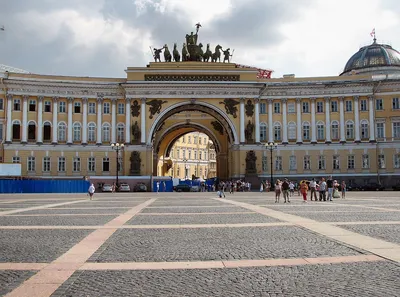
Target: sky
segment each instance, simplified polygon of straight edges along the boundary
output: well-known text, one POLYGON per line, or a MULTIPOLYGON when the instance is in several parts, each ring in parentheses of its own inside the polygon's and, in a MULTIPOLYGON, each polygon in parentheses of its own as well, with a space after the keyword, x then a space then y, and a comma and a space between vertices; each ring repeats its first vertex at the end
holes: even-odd
POLYGON ((187 34, 195 30, 195 24, 200 21, 199 42, 211 44, 212 49, 218 44, 233 51, 232 62, 274 71, 272 77, 278 78, 285 74, 294 74, 298 77, 333 76, 341 73, 348 59, 363 46, 372 43, 371 31, 375 27, 378 42, 389 44, 400 51, 400 5, 397 0, 123 0, 0 0, 0 27, 4 26, 5 30, 0 32, 0 63, 41 74, 105 77, 126 77, 124 70, 128 67, 143 67, 153 60, 150 48, 159 48, 166 44, 172 49, 174 42, 180 48, 187 34))

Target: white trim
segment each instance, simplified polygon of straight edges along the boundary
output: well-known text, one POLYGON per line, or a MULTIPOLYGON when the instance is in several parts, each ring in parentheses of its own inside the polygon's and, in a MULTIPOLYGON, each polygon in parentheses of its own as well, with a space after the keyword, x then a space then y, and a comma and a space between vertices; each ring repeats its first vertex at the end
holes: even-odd
MULTIPOLYGON (((290 174, 292 173, 284 174, 275 174, 274 172, 274 177, 304 177, 308 178, 313 177, 320 177, 331 176, 336 177, 334 176, 343 177, 364 177, 366 176, 371 177, 375 177, 378 175, 376 172, 372 173, 357 173, 351 172, 353 173, 327 172, 313 173, 309 172, 311 173, 301 174, 290 174)), ((380 176, 400 176, 400 173, 379 173, 380 176)), ((270 174, 266 173, 264 174, 258 175, 258 177, 270 178, 270 174)))

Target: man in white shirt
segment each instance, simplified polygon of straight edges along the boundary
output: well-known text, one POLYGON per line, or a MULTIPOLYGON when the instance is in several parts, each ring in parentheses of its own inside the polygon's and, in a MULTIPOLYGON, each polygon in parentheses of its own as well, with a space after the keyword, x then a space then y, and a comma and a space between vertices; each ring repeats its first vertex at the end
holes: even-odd
POLYGON ((315 178, 313 179, 312 180, 309 185, 310 187, 310 196, 311 194, 310 198, 311 202, 313 199, 313 195, 315 199, 316 202, 317 200, 316 187, 316 183, 315 178))

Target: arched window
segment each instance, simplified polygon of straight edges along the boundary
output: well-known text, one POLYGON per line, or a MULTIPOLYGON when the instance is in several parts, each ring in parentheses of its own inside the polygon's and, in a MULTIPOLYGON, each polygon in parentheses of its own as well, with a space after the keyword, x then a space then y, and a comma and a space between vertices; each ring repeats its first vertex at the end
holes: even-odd
POLYGON ((73 125, 73 140, 74 142, 78 142, 81 141, 81 124, 77 122, 76 121, 73 125))
POLYGON ((33 121, 29 121, 28 126, 28 140, 31 141, 35 141, 36 139, 36 123, 33 121))
POLYGON ((349 120, 346 123, 346 139, 354 139, 354 122, 349 120))
POLYGON ((362 120, 360 124, 361 128, 361 139, 368 139, 369 137, 369 124, 367 120, 362 120))
POLYGON ((303 122, 303 140, 310 140, 310 123, 308 122, 303 122))
POLYGON ((125 127, 123 123, 118 123, 117 128, 117 142, 122 143, 125 141, 125 131, 124 133, 125 127))
POLYGON ((317 124, 317 140, 324 140, 325 138, 325 126, 323 122, 322 121, 318 121, 317 124))
POLYGON ((43 128, 43 141, 50 141, 51 139, 51 123, 47 121, 45 123, 44 121, 43 128))
POLYGON ((110 124, 106 123, 104 123, 102 127, 102 142, 110 142, 110 124))
POLYGON ((331 126, 331 138, 334 140, 338 140, 339 138, 339 125, 338 121, 332 121, 331 126))
POLYGON ((60 142, 66 141, 66 129, 67 127, 65 123, 64 122, 60 122, 58 125, 58 141, 62 141, 60 142))
POLYGON ((288 125, 288 139, 291 140, 296 140, 296 123, 294 122, 289 122, 288 125))
POLYGON ((96 142, 96 124, 92 122, 88 124, 88 142, 96 142))
POLYGON ((279 122, 275 122, 274 125, 274 140, 276 141, 280 141, 281 139, 281 124, 279 122))
POLYGON ((260 141, 266 141, 267 139, 267 124, 265 123, 260 123, 260 141))
POLYGON ((12 131, 13 131, 12 135, 12 139, 15 140, 20 140, 21 138, 21 128, 20 130, 21 126, 20 121, 16 120, 14 120, 12 124, 12 131))

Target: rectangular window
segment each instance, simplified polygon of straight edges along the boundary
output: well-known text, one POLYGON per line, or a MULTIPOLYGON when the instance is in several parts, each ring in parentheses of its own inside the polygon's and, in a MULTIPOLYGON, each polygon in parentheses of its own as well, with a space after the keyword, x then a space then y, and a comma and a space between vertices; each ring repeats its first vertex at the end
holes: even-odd
MULTIPOLYGON (((182 143, 185 143, 185 136, 183 136, 182 139, 182 143)), ((201 145, 201 138, 199 138, 200 142, 201 145)))
POLYGON ((198 137, 196 136, 194 136, 194 144, 197 144, 198 142, 198 137))
POLYGON ((331 101, 331 112, 338 112, 338 102, 336 101, 331 101))
POLYGON ((392 101, 392 108, 393 110, 397 110, 400 109, 400 99, 398 98, 393 98, 392 101))
POLYGON ((49 101, 45 101, 44 104, 44 112, 51 112, 51 102, 49 101))
POLYGON ((324 102, 320 101, 318 102, 317 103, 317 113, 323 113, 324 111, 324 102))
POLYGON ((275 114, 279 114, 280 112, 280 103, 274 103, 274 112, 275 114))
POLYGON ((264 172, 268 171, 268 165, 267 158, 268 157, 264 156, 262 158, 262 171, 264 172))
POLYGON ((297 163, 296 156, 292 155, 291 157, 290 155, 289 162, 289 170, 296 171, 297 169, 297 163))
POLYGON ((385 138, 385 131, 384 127, 385 123, 381 122, 377 122, 379 123, 376 123, 376 127, 377 137, 378 139, 383 138, 385 138))
MULTIPOLYGON (((203 138, 199 137, 199 144, 202 144, 202 139, 203 138)), ((184 137, 184 139, 185 139, 185 138, 184 137)))
POLYGON ((0 98, 0 110, 3 110, 4 108, 4 102, 2 98, 0 98))
POLYGON ((381 154, 378 157, 378 168, 380 169, 384 169, 386 168, 385 155, 381 154))
POLYGON ((202 160, 202 153, 203 152, 199 151, 199 160, 202 160))
POLYGON ((395 154, 394 157, 394 168, 396 169, 400 169, 400 154, 395 154))
POLYGON ((188 159, 191 159, 192 157, 192 152, 190 149, 188 152, 188 159))
POLYGON ((191 136, 188 136, 188 144, 191 144, 191 136))
POLYGON ((59 157, 58 160, 58 172, 65 172, 66 170, 66 161, 65 157, 59 157))
POLYGON ((348 158, 348 164, 347 168, 350 169, 355 169, 355 156, 353 155, 349 155, 348 158))
POLYGON ((108 157, 104 157, 103 160, 103 172, 109 172, 110 166, 109 158, 108 157))
POLYGON ((363 154, 362 157, 362 169, 369 169, 370 167, 370 162, 369 155, 365 154, 363 154))
POLYGON ((186 151, 184 148, 182 151, 182 158, 185 159, 186 157, 186 151))
POLYGON ((194 158, 196 161, 197 157, 197 151, 194 151, 194 158))
POLYGON ((89 157, 88 160, 88 172, 95 172, 96 170, 95 171, 96 166, 95 159, 94 157, 89 157))
POLYGON ((35 112, 36 110, 36 100, 30 100, 29 103, 29 111, 31 112, 35 112))
POLYGON ((35 157, 30 156, 29 158, 28 156, 27 165, 27 171, 30 172, 35 172, 36 168, 35 163, 36 163, 35 161, 35 157))
POLYGON ((332 166, 334 170, 339 170, 340 168, 340 161, 339 156, 333 156, 333 162, 332 166))
POLYGON ((50 157, 44 157, 43 160, 43 172, 50 172, 51 170, 51 161, 50 157))
POLYGON ((383 99, 376 99, 376 110, 383 110, 383 99))
POLYGON ((20 99, 14 99, 13 103, 14 105, 14 111, 19 111, 21 110, 21 106, 20 99))
POLYGON ((259 104, 260 108, 260 114, 266 114, 266 104, 265 103, 261 103, 259 104))
POLYGON ((276 156, 275 163, 275 170, 277 171, 281 171, 282 169, 282 157, 280 156, 276 156))
POLYGON ((280 141, 281 139, 281 126, 275 126, 274 129, 274 140, 276 141, 280 141))
POLYGON ((361 100, 360 103, 360 110, 363 111, 367 111, 368 109, 367 100, 361 100))
POLYGON ((345 101, 346 110, 345 108, 346 112, 351 112, 353 110, 352 107, 352 101, 348 100, 345 101))
POLYGON ((17 164, 21 163, 20 162, 20 157, 18 156, 13 156, 12 159, 12 163, 17 164))
POLYGON ((73 162, 73 172, 80 172, 81 170, 81 161, 80 157, 74 157, 73 162))
POLYGON ((309 103, 307 102, 303 102, 302 107, 303 113, 307 113, 311 112, 309 110, 309 103))
POLYGON ((96 103, 94 102, 89 102, 88 105, 88 114, 96 114, 96 103))
POLYGON ((65 101, 61 101, 60 103, 59 101, 59 113, 65 113, 66 111, 66 103, 65 101))
POLYGON ((303 140, 310 140, 310 126, 308 124, 304 124, 303 127, 303 140))
POLYGON ((310 156, 304 156, 303 161, 303 169, 306 170, 310 170, 311 168, 310 160, 310 156))
POLYGON ((124 114, 125 112, 125 104, 123 103, 118 103, 118 114, 124 114))
POLYGON ((81 111, 81 103, 79 102, 74 102, 74 113, 80 113, 81 111))
POLYGON ((321 170, 325 170, 326 168, 326 157, 322 155, 323 156, 319 156, 318 159, 318 169, 321 170))
POLYGON ((393 138, 400 138, 400 122, 393 122, 392 124, 393 138))
POLYGON ((103 105, 103 113, 106 114, 110 114, 110 104, 109 102, 105 102, 103 105))
POLYGON ((295 103, 291 103, 293 102, 287 104, 288 113, 295 113, 295 103))

